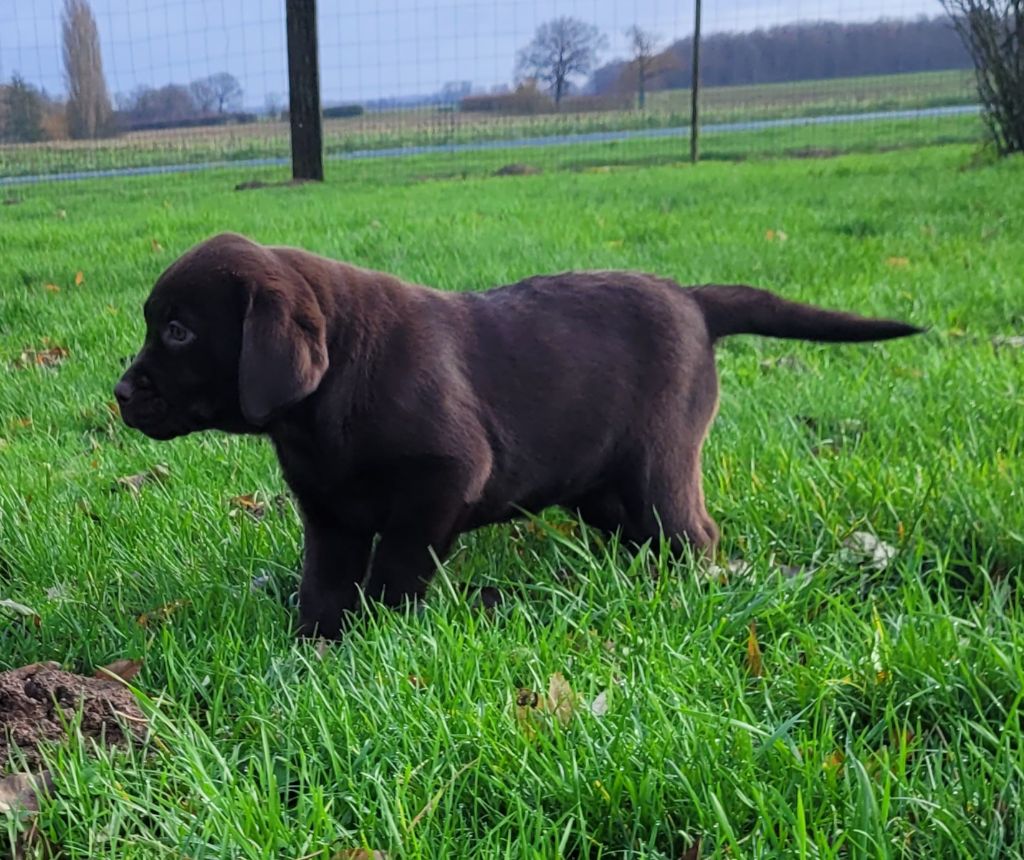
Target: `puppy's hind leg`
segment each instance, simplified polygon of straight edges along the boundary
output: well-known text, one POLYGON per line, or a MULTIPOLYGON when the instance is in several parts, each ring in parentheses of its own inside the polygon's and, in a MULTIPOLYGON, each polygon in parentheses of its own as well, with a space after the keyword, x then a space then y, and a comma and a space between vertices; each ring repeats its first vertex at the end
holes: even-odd
POLYGON ((706 558, 713 558, 720 531, 706 509, 701 479, 700 448, 680 448, 646 470, 646 480, 630 481, 623 494, 628 509, 628 525, 624 532, 626 539, 639 543, 649 540, 656 544, 662 535, 667 538, 674 553, 681 554, 689 549, 706 558))

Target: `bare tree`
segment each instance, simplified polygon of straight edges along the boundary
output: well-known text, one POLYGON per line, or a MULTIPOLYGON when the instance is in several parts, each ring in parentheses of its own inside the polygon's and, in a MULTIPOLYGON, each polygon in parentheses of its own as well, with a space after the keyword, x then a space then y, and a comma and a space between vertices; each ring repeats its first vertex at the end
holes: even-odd
POLYGON ((518 53, 517 72, 519 78, 533 78, 546 84, 552 93, 556 105, 560 104, 569 87, 571 76, 588 74, 595 63, 598 52, 606 48, 608 40, 594 26, 571 17, 559 17, 543 24, 538 28, 532 42, 518 53))
POLYGON ((1024 0, 941 0, 974 61, 979 95, 983 106, 986 125, 998 151, 1003 155, 1024 151, 1024 0))
POLYGON ((285 106, 286 100, 280 93, 273 92, 269 92, 265 94, 264 103, 264 111, 267 116, 272 119, 279 119, 285 106))
POLYGON ((97 26, 88 0, 64 0, 62 23, 64 71, 68 93, 67 110, 68 129, 73 138, 93 138, 111 132, 112 110, 103 71, 97 26))
POLYGON ((217 98, 212 83, 212 77, 206 77, 191 82, 188 87, 193 102, 198 113, 203 114, 208 114, 212 113, 217 102, 217 98))
POLYGON ((642 29, 635 24, 626 31, 626 35, 629 40, 632 54, 632 61, 631 65, 636 76, 637 98, 637 104, 640 111, 645 109, 647 80, 653 71, 656 57, 655 53, 658 40, 657 36, 642 29))
POLYGON ((217 102, 217 112, 222 114, 230 110, 240 109, 243 90, 238 80, 232 75, 225 72, 212 75, 211 79, 217 102))

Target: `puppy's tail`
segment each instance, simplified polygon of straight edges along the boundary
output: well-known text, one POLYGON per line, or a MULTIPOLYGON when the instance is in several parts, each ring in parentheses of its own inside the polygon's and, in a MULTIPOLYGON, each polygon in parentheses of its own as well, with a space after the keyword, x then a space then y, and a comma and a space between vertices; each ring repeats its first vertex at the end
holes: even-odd
POLYGON ((898 321, 863 317, 852 313, 822 309, 811 305, 790 301, 770 292, 743 285, 710 285, 691 288, 686 291, 695 299, 703 314, 712 340, 735 334, 755 334, 779 338, 829 342, 859 342, 892 339, 920 333, 926 330, 898 321))

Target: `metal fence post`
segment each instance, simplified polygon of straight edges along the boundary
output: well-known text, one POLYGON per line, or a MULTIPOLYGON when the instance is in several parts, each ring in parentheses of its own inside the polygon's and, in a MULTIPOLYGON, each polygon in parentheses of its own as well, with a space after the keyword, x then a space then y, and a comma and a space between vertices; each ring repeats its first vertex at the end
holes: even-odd
POLYGON ((291 137, 292 173, 294 179, 323 181, 322 127, 319 80, 316 0, 286 0, 286 19, 289 83, 289 113, 291 137))
POLYGON ((695 0, 695 19, 693 41, 691 92, 690 154, 691 163, 697 163, 699 156, 699 63, 701 16, 701 0, 695 0))

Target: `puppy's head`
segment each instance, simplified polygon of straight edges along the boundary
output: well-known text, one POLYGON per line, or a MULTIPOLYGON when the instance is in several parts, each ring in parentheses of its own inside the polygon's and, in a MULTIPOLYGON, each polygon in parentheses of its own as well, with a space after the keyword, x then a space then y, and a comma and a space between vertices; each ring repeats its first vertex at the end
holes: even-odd
POLYGON ((314 392, 327 369, 326 322, 312 287, 297 271, 272 250, 235 234, 220 234, 190 249, 160 276, 144 306, 146 334, 142 349, 113 389, 125 423, 156 439, 169 439, 207 428, 234 432, 259 432, 273 419, 314 392))

